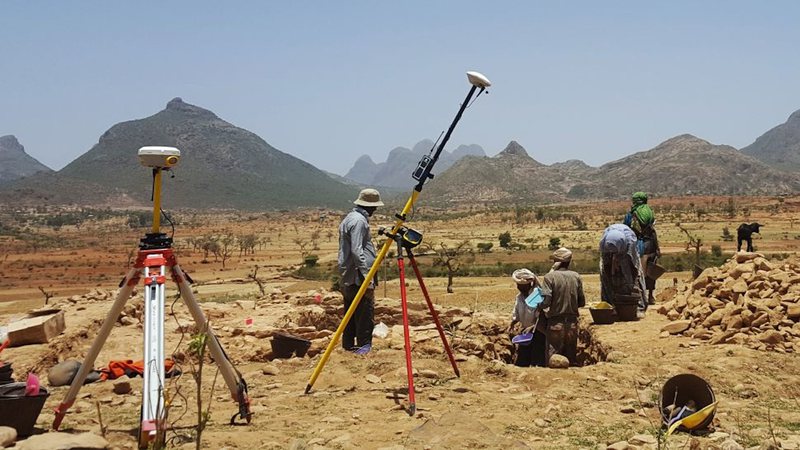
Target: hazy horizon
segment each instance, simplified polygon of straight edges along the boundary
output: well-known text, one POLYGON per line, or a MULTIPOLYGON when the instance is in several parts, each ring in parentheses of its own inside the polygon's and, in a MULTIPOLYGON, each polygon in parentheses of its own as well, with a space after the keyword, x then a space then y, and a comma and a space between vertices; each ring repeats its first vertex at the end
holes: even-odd
POLYGON ((468 88, 464 71, 479 70, 495 84, 466 114, 447 147, 476 143, 492 156, 516 139, 533 157, 546 164, 577 158, 595 166, 653 146, 684 132, 712 142, 742 148, 800 108, 800 63, 793 56, 800 40, 795 23, 800 4, 784 1, 761 4, 749 2, 672 2, 665 4, 575 2, 561 5, 509 1, 485 9, 480 2, 405 2, 400 5, 364 2, 294 4, 247 2, 225 5, 207 2, 171 2, 167 4, 111 4, 89 1, 78 4, 14 2, 0 4, 0 46, 6 64, 0 74, 0 135, 14 134, 30 154, 56 171, 91 148, 103 132, 118 122, 146 117, 160 111, 173 96, 210 110, 229 122, 258 134, 274 147, 333 173, 344 174, 363 153, 380 163, 394 146, 408 147, 425 138, 434 140, 448 126, 468 88))

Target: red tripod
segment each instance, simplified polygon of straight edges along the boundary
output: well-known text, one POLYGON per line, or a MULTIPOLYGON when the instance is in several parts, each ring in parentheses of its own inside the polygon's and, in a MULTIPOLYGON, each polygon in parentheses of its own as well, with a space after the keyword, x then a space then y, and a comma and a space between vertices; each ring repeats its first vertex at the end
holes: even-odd
POLYGON ((421 243, 422 235, 414 230, 403 227, 395 234, 390 234, 381 229, 378 234, 384 234, 397 243, 397 260, 399 275, 404 336, 404 343, 408 384, 409 414, 414 416, 416 409, 410 338, 406 288, 405 279, 405 264, 404 249, 408 257, 424 296, 428 307, 441 339, 449 360, 456 376, 460 378, 460 373, 436 311, 431 300, 415 259, 412 249, 421 243))

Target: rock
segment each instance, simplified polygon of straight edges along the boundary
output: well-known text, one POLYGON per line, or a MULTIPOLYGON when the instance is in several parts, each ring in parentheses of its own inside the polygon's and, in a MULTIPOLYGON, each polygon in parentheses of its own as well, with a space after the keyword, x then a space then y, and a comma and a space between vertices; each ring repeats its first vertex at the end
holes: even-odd
POLYGON ((434 379, 438 378, 438 374, 436 371, 428 369, 424 369, 419 371, 419 376, 425 378, 429 378, 434 379))
POLYGON ((133 325, 137 323, 137 321, 132 318, 128 316, 124 316, 119 319, 119 323, 124 326, 128 326, 133 325))
POLYGON ((679 313, 675 310, 669 310, 666 315, 668 319, 672 320, 672 321, 676 320, 680 317, 680 313, 679 313))
POLYGON ((740 278, 733 284, 731 288, 734 294, 743 294, 747 292, 748 290, 748 286, 746 282, 742 279, 740 278))
POLYGON ((57 364, 48 371, 48 383, 50 387, 70 385, 81 366, 81 362, 73 360, 68 360, 57 364))
POLYGON ((251 300, 238 300, 235 302, 238 307, 244 310, 254 310, 256 305, 256 302, 251 300))
POLYGON ((758 335, 757 338, 758 340, 767 344, 777 344, 784 341, 783 337, 781 333, 775 330, 768 330, 758 335))
POLYGON ((336 446, 338 443, 338 445, 342 445, 346 444, 350 442, 352 438, 350 434, 349 433, 345 433, 327 442, 327 444, 330 444, 336 446))
POLYGON ((570 365, 569 360, 564 356, 557 354, 553 354, 550 358, 548 362, 548 367, 553 368, 568 368, 570 365))
POLYGON ((276 376, 280 374, 280 368, 273 364, 266 364, 262 369, 262 374, 267 375, 276 376))
POLYGON ((113 385, 113 393, 120 395, 124 395, 130 393, 132 389, 129 380, 116 380, 113 385))
POLYGON ((716 431, 708 435, 708 438, 713 441, 720 441, 728 439, 730 435, 727 433, 719 431, 716 431))
POLYGON ((608 445, 605 450, 632 450, 635 448, 626 441, 621 441, 608 445))
POLYGON ((661 329, 661 331, 665 331, 671 334, 677 334, 681 333, 689 328, 692 322, 688 320, 677 320, 679 321, 674 321, 665 325, 661 329))
POLYGON ((104 450, 109 448, 109 443, 103 438, 92 433, 79 433, 75 434, 63 432, 48 432, 40 435, 34 435, 19 443, 13 448, 23 450, 104 450))
POLYGON ((789 305, 787 309, 787 313, 786 314, 789 319, 793 319, 796 320, 800 319, 800 303, 794 303, 796 304, 789 305))
POLYGON ((731 439, 727 439, 719 446, 720 450, 744 450, 742 446, 733 440, 731 439))
POLYGON ((11 427, 5 426, 0 426, 0 447, 8 447, 14 443, 17 437, 17 433, 15 429, 11 427))
POLYGON ((612 363, 620 363, 626 356, 623 352, 614 350, 614 351, 609 352, 606 357, 606 361, 612 363))
POLYGON ((703 327, 708 328, 721 324, 723 318, 725 317, 726 311, 721 309, 717 309, 710 314, 706 318, 702 323, 703 327))
POLYGON ((298 438, 292 441, 289 446, 289 450, 305 450, 309 447, 305 440, 298 438))
POLYGON ((369 383, 376 384, 380 384, 382 381, 381 377, 377 376, 373 374, 367 374, 365 378, 369 383))
POLYGON ((737 252, 735 256, 736 263, 744 263, 748 261, 753 260, 759 257, 763 258, 765 256, 759 253, 749 252, 737 252))
POLYGON ((620 409, 620 412, 624 414, 632 414, 636 412, 636 410, 633 406, 627 405, 620 409))
POLYGON ((647 434, 638 434, 629 439, 628 442, 629 444, 638 446, 647 445, 658 445, 658 440, 654 436, 647 434))
POLYGON ((544 419, 538 418, 534 420, 534 425, 535 425, 540 428, 545 428, 549 425, 547 423, 544 419))

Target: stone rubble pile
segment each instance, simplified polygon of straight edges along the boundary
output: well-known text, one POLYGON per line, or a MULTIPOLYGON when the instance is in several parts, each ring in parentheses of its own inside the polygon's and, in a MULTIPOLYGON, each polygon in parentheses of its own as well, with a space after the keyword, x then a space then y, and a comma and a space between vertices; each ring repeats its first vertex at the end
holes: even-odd
POLYGON ((800 264, 796 261, 768 261, 762 254, 739 252, 720 267, 714 267, 704 270, 693 282, 657 308, 658 312, 667 316, 672 322, 662 328, 663 334, 681 334, 716 344, 729 343, 740 344, 757 350, 790 353, 800 351, 800 264))

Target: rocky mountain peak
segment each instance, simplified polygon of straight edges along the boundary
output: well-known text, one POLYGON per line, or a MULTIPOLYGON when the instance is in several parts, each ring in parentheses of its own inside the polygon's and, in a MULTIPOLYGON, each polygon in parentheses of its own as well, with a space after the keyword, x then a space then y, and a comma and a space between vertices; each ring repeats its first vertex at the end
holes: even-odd
POLYGON ((178 97, 175 97, 167 103, 165 111, 174 112, 189 116, 211 118, 217 118, 217 116, 212 112, 203 108, 184 102, 182 98, 178 97))
POLYGON ((797 110, 788 117, 787 123, 800 123, 800 110, 797 110))
POLYGON ((512 140, 498 155, 498 157, 505 156, 519 156, 523 157, 530 158, 530 157, 526 150, 516 141, 512 140))
POLYGON ((17 139, 14 135, 6 135, 4 136, 0 136, 0 151, 12 152, 18 152, 25 153, 24 148, 17 139))

